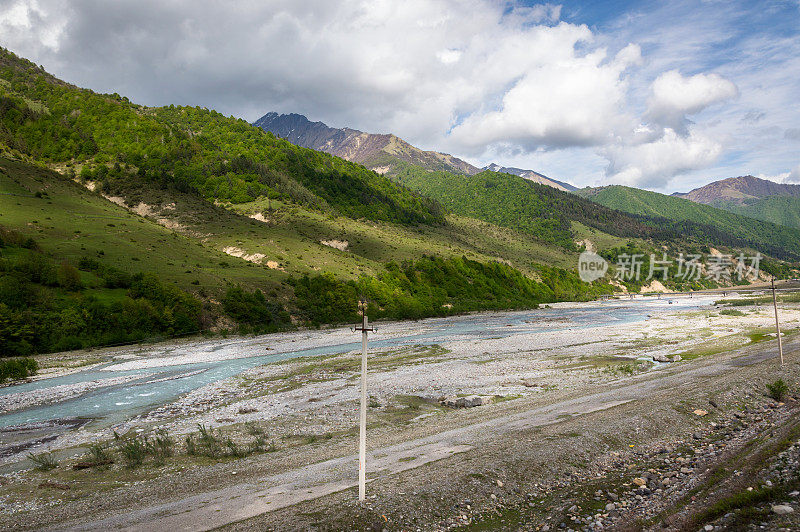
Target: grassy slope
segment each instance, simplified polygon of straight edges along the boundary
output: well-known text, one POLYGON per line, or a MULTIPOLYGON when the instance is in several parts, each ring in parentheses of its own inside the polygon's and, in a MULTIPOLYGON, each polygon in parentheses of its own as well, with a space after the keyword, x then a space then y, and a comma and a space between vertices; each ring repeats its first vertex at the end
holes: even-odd
POLYGON ((198 241, 166 228, 150 220, 138 216, 52 171, 16 161, 0 159, 0 225, 33 237, 47 252, 75 263, 83 256, 95 257, 102 252, 104 262, 119 269, 133 273, 141 271, 157 272, 164 281, 173 282, 185 289, 198 289, 191 281, 198 280, 201 287, 222 288, 226 281, 265 286, 270 284, 262 269, 243 260, 228 256, 198 241), (48 197, 36 198, 35 192, 46 192, 48 197), (226 267, 220 266, 221 261, 227 263, 226 267))
POLYGON ((75 262, 82 256, 96 256, 102 249, 105 262, 126 271, 151 271, 189 291, 204 289, 213 297, 222 292, 227 282, 240 283, 250 287, 275 288, 291 274, 329 272, 341 278, 356 278, 360 273, 377 274, 389 260, 400 261, 425 254, 467 257, 483 261, 501 259, 530 274, 534 263, 572 267, 575 255, 560 249, 543 245, 530 236, 472 219, 450 215, 446 225, 415 227, 350 219, 274 202, 267 223, 246 216, 268 210, 267 199, 224 207, 213 205, 195 195, 152 187, 138 188, 131 208, 145 202, 154 214, 139 216, 55 172, 14 161, 0 160, 0 225, 34 237, 47 252, 75 262), (265 256, 256 264, 225 254, 223 249, 233 246, 250 255, 258 253, 265 256), (322 244, 321 240, 346 240, 350 244, 346 252, 322 244), (269 261, 278 262, 280 270, 264 266, 269 261), (38 198, 33 195, 39 191, 48 192, 48 197, 38 198))
POLYGON ((783 248, 797 254, 800 250, 800 231, 766 222, 758 221, 706 205, 675 197, 644 190, 615 185, 606 187, 577 191, 580 195, 611 208, 639 215, 664 217, 672 220, 689 221, 710 226, 742 239, 752 242, 758 242, 783 248))
POLYGON ((730 202, 719 201, 712 206, 722 209, 744 216, 793 228, 800 229, 800 198, 777 196, 772 196, 756 200, 749 201, 742 205, 730 202))

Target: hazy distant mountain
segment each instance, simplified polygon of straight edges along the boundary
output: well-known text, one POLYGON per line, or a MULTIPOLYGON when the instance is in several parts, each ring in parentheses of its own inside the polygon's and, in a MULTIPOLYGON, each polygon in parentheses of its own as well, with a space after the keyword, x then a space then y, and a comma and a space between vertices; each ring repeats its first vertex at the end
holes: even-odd
POLYGON ((495 172, 507 173, 519 176, 531 181, 550 186, 561 190, 570 192, 577 190, 577 187, 565 182, 559 181, 548 177, 532 170, 527 170, 511 167, 504 167, 493 163, 483 168, 483 169, 495 172))
POLYGON ((256 121, 254 125, 285 139, 294 144, 329 153, 347 160, 359 163, 380 173, 393 173, 406 164, 416 165, 431 171, 445 171, 470 175, 478 173, 480 169, 462 160, 447 154, 419 149, 393 134, 372 134, 349 128, 332 128, 321 122, 311 122, 305 116, 297 114, 279 114, 271 111, 256 121))
POLYGON ((749 175, 716 181, 683 194, 677 193, 672 195, 709 205, 753 218, 791 227, 800 228, 800 185, 781 184, 749 175))
POLYGON ((768 180, 758 178, 751 175, 723 179, 693 190, 687 193, 677 193, 673 195, 694 201, 698 203, 712 204, 720 200, 739 204, 743 204, 749 200, 763 198, 771 196, 779 196, 800 197, 800 185, 779 184, 768 180))

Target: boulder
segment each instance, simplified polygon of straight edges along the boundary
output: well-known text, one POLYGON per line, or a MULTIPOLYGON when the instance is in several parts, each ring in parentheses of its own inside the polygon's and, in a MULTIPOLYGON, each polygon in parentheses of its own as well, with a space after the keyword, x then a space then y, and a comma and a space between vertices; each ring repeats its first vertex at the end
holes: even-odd
POLYGON ((784 515, 789 514, 794 512, 794 510, 791 506, 787 505, 776 505, 772 507, 772 512, 778 515, 784 515))
POLYGON ((652 359, 653 361, 663 363, 667 363, 671 361, 666 355, 663 355, 659 354, 657 355, 652 355, 652 359))
POLYGON ((469 408, 486 405, 492 402, 492 397, 486 396, 471 395, 464 397, 459 397, 449 396, 439 400, 441 405, 453 408, 469 408))

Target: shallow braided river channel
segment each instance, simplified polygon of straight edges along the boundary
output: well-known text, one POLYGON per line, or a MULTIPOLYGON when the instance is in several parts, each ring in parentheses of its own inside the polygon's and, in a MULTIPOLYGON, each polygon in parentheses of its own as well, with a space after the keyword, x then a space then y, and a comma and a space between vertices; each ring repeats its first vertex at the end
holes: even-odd
MULTIPOLYGON (((39 448, 78 428, 96 431, 110 428, 124 430, 132 419, 174 402, 192 392, 260 366, 292 359, 351 352, 360 348, 359 336, 346 327, 332 329, 299 331, 252 337, 189 340, 98 350, 104 361, 68 371, 46 373, 30 382, 0 388, 0 457, 6 470, 32 448, 39 448)), ((624 330, 626 326, 666 314, 673 315, 712 306, 716 298, 711 296, 650 298, 583 303, 567 303, 526 311, 483 313, 408 322, 377 323, 377 331, 370 339, 370 352, 376 352, 411 346, 476 344, 485 341, 515 342, 518 338, 535 355, 535 348, 548 346, 547 334, 575 332, 568 337, 590 339, 596 329, 624 330)))

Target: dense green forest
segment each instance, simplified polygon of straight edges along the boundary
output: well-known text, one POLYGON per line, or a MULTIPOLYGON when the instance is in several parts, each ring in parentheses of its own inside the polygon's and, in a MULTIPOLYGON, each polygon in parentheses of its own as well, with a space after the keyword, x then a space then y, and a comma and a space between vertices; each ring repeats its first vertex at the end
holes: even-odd
POLYGON ((712 203, 713 207, 726 210, 744 216, 793 228, 800 229, 800 198, 785 196, 770 196, 762 198, 745 200, 744 203, 720 200, 712 203))
POLYGON ((783 258, 796 259, 800 256, 800 230, 748 218, 710 206, 693 202, 685 199, 628 187, 615 185, 593 189, 585 189, 577 192, 585 197, 612 209, 652 218, 669 219, 671 226, 688 227, 690 236, 696 234, 692 226, 707 228, 707 239, 699 239, 710 243, 714 241, 732 245, 745 246, 783 258))
POLYGON ((443 212, 435 202, 422 197, 359 165, 319 152, 295 146, 241 120, 204 109, 187 107, 146 108, 131 103, 117 94, 101 95, 63 83, 29 62, 4 49, 0 49, 0 140, 11 152, 49 163, 86 162, 100 171, 109 163, 118 163, 134 169, 136 178, 160 183, 183 191, 194 190, 208 198, 238 202, 251 201, 260 196, 284 197, 296 203, 328 209, 346 216, 408 224, 443 222, 443 212))
POLYGON ((77 265, 55 260, 41 251, 35 241, 18 233, 0 228, 0 354, 10 356, 74 349, 91 346, 124 343, 160 336, 171 336, 198 332, 201 328, 202 303, 193 296, 173 286, 162 284, 155 275, 148 273, 131 275, 107 266, 93 259, 83 260, 77 265))
MULTIPOLYGON (((748 227, 742 227, 742 219, 732 214, 705 206, 700 206, 716 212, 719 219, 709 217, 696 219, 670 212, 659 214, 652 212, 627 212, 614 206, 608 207, 582 197, 512 175, 486 171, 469 177, 443 172, 429 172, 410 166, 397 174, 398 181, 424 195, 429 196, 455 212, 537 235, 542 241, 574 249, 574 237, 570 229, 570 221, 575 221, 612 235, 626 238, 637 237, 665 243, 724 245, 735 247, 748 247, 783 258, 792 259, 800 258, 800 231, 756 221, 748 227), (739 224, 722 222, 727 218, 735 218, 739 224)), ((636 191, 678 201, 685 201, 639 190, 636 191)))
POLYGON ((487 171, 471 176, 466 176, 444 172, 430 172, 414 167, 406 167, 395 176, 399 182, 425 195, 435 199, 454 212, 536 235, 542 241, 575 250, 574 237, 571 231, 571 221, 576 221, 616 236, 646 238, 665 241, 674 239, 678 236, 674 230, 647 223, 641 219, 622 212, 607 208, 569 193, 513 175, 487 171))
POLYGON ((357 300, 362 296, 369 301, 369 315, 376 318, 413 319, 490 309, 531 308, 543 303, 568 299, 585 300, 613 292, 613 287, 607 283, 597 282, 590 284, 581 282, 576 274, 561 269, 541 267, 541 281, 534 281, 507 265, 498 262, 485 264, 462 257, 448 258, 424 256, 417 260, 387 264, 385 271, 376 277, 363 277, 357 280, 340 281, 329 275, 306 276, 288 281, 294 287, 298 306, 309 321, 316 324, 350 322, 356 321, 357 300))

